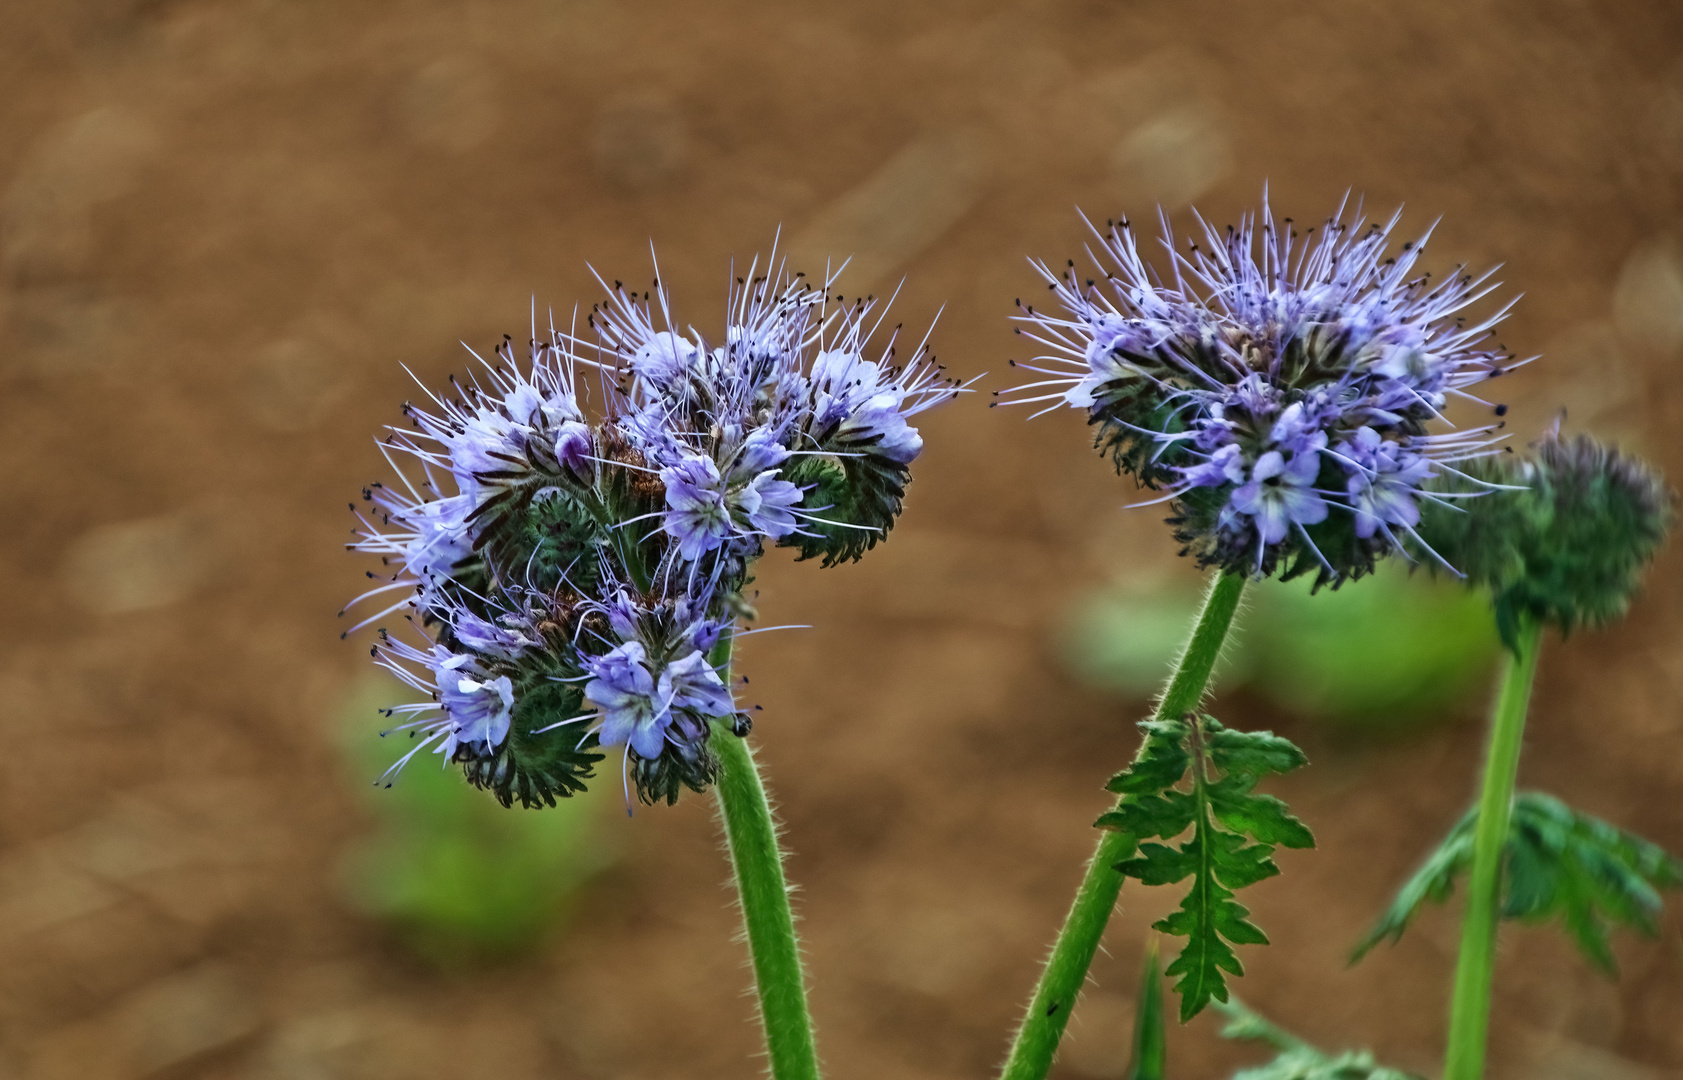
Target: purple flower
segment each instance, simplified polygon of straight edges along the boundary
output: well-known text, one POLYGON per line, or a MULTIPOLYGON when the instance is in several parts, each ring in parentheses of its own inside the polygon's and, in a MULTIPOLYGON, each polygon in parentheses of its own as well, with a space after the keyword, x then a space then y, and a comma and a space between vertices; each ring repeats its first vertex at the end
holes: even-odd
POLYGON ((590 426, 578 421, 566 421, 558 429, 554 438, 554 455, 558 462, 572 471, 581 478, 588 479, 594 474, 594 439, 590 426))
POLYGON ((513 659, 526 650, 538 647, 539 643, 524 631, 484 619, 464 608, 456 611, 451 621, 451 629, 456 639, 463 647, 479 654, 507 659, 513 659))
POLYGON ((936 379, 932 366, 918 365, 909 371, 889 368, 863 358, 860 352, 844 348, 820 352, 814 359, 811 376, 812 412, 810 427, 818 441, 851 451, 876 454, 904 467, 917 457, 922 448, 921 436, 906 420, 911 416, 952 395, 952 385, 936 379))
POLYGON ((585 686, 585 696, 598 707, 602 719, 598 739, 606 746, 626 744, 643 758, 658 758, 663 747, 666 728, 671 724, 672 690, 670 681, 659 687, 648 665, 646 652, 641 642, 631 641, 621 644, 602 657, 586 661, 586 668, 593 677, 585 686))
POLYGON ((1364 539, 1392 526, 1411 531, 1420 521, 1418 501, 1423 484, 1437 475, 1430 460, 1392 441, 1383 440, 1371 427, 1363 427, 1338 447, 1343 457, 1352 466, 1347 485, 1349 500, 1355 512, 1356 535, 1364 539))
POLYGON ((478 748, 487 755, 501 744, 508 734, 514 699, 512 683, 508 675, 489 678, 481 676, 472 657, 452 656, 437 666, 437 687, 440 703, 454 726, 436 752, 450 758, 459 743, 478 748))
POLYGON ((415 755, 430 746, 447 762, 490 756, 503 744, 509 733, 515 697, 512 680, 506 675, 490 675, 478 658, 432 644, 426 651, 384 635, 375 652, 378 664, 392 672, 412 688, 429 694, 434 700, 392 708, 388 713, 415 718, 398 725, 394 731, 410 731, 419 736, 416 745, 380 777, 388 783, 415 755))
MULTIPOLYGON (((603 746, 626 745, 645 760, 660 757, 678 712, 687 712, 693 720, 732 715, 735 707, 728 689, 702 653, 696 650, 655 670, 641 641, 631 641, 620 644, 605 655, 585 662, 592 678, 585 688, 586 697, 595 704, 601 717, 598 737, 603 746)), ((684 731, 705 731, 694 724, 683 724, 684 731)))
POLYGON ((681 385, 693 368, 700 353, 697 345, 667 330, 649 334, 646 341, 637 348, 630 361, 631 370, 642 380, 662 391, 666 391, 681 385))
POLYGON ((794 483, 777 478, 776 470, 767 470, 731 491, 727 499, 732 518, 745 534, 758 535, 776 539, 793 533, 798 527, 792 509, 802 502, 803 492, 794 483))
POLYGON ((732 535, 733 527, 721 476, 711 457, 691 456, 660 472, 665 486, 667 510, 663 517, 663 529, 677 542, 679 555, 686 561, 693 562, 722 545, 732 535))
POLYGON ((1289 461, 1278 451, 1268 451, 1259 458, 1251 471, 1249 482, 1233 491, 1230 501, 1235 511, 1254 519, 1254 526, 1264 545, 1277 544, 1285 538, 1292 524, 1303 525, 1324 521, 1328 513, 1326 501, 1311 488, 1321 465, 1314 451, 1295 453, 1289 461))
POLYGON ((671 707, 690 711, 700 717, 710 718, 733 715, 735 704, 728 689, 716 671, 700 651, 690 653, 666 666, 661 673, 661 685, 670 693, 671 707))

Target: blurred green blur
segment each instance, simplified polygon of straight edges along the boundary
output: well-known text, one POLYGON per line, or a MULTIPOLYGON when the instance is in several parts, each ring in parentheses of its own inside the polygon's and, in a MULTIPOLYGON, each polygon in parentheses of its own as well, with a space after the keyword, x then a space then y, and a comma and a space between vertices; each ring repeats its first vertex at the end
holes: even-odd
POLYGON ((389 676, 370 675, 355 686, 340 717, 340 741, 350 779, 364 800, 374 825, 346 854, 341 875, 347 896, 355 907, 390 924, 405 943, 424 958, 446 967, 512 957, 537 945, 564 923, 570 898, 610 860, 596 820, 601 800, 591 793, 560 801, 556 807, 539 810, 505 809, 489 794, 469 786, 456 766, 443 767, 427 749, 416 755, 388 787, 374 780, 413 745, 403 732, 380 738, 378 732, 396 723, 378 711, 416 696, 389 676))
MULTIPOLYGON (((1286 711, 1318 721, 1364 727, 1403 727, 1441 717, 1478 687, 1499 646, 1487 599, 1480 591, 1388 564, 1373 575, 1334 590, 1311 592, 1308 578, 1286 583, 1271 580, 1250 587, 1236 633, 1214 678, 1218 689, 1243 687, 1286 711)), ((1069 667, 1087 683, 1125 695, 1146 696, 1159 690, 1199 608, 1200 596, 1193 584, 1175 580, 1164 583, 1123 582, 1082 599, 1073 606, 1063 628, 1061 651, 1069 667)))

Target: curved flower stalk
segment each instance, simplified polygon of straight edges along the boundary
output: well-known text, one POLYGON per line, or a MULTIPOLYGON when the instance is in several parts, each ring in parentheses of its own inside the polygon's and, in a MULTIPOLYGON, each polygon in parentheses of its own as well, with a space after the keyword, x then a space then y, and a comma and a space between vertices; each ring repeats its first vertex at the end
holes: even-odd
POLYGON ((379 632, 375 659, 428 699, 389 710, 415 744, 381 779, 387 783, 422 751, 461 766, 467 779, 509 805, 544 806, 584 789, 606 751, 618 750, 626 801, 668 802, 716 784, 747 923, 775 1076, 817 1077, 794 930, 766 797, 742 738, 752 726, 731 692, 730 643, 753 613, 741 596, 751 565, 769 543, 832 563, 860 558, 894 526, 921 440, 910 419, 961 390, 918 344, 897 361, 898 329, 876 336, 883 313, 873 301, 846 305, 773 262, 773 273, 736 280, 721 340, 677 330, 663 285, 638 295, 616 282, 579 328, 533 335, 523 362, 508 338, 448 395, 433 394, 381 443, 399 482, 366 488, 353 550, 380 556, 385 569, 355 605, 372 609, 350 632, 400 615, 406 634, 379 632))
POLYGON ((1320 227, 1299 231, 1289 218, 1277 224, 1265 200, 1260 214, 1222 232, 1200 218, 1200 236, 1181 252, 1164 218, 1165 275, 1145 264, 1130 222, 1110 223, 1091 253, 1103 282, 1035 263, 1059 303, 1057 314, 1022 308, 1023 334, 1049 350, 1020 366, 1046 377, 1013 390, 1021 401, 1083 409, 1097 429, 1097 446, 1172 505, 1176 536, 1202 565, 1263 577, 1283 565, 1287 577, 1314 571, 1324 584, 1359 576, 1414 538, 1427 482, 1489 451, 1496 426, 1432 433, 1452 398, 1481 402, 1467 388, 1512 369, 1514 357, 1487 344, 1509 307, 1470 323, 1465 312, 1494 288, 1489 275, 1454 274, 1435 285, 1417 266, 1429 235, 1393 248, 1397 216, 1374 224, 1342 207, 1320 227))

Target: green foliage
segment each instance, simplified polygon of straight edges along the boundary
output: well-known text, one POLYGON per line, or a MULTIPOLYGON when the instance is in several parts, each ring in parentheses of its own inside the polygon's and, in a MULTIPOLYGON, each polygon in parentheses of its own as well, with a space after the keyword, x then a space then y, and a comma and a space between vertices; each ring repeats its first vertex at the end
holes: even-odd
POLYGON ((607 863, 595 826, 597 800, 569 798, 545 813, 511 813, 458 782, 453 768, 424 753, 412 760, 389 788, 368 783, 391 763, 391 742, 369 737, 374 710, 402 691, 393 681, 381 678, 362 683, 345 709, 343 742, 349 778, 364 798, 374 827, 348 851, 342 869, 350 900, 360 909, 392 924, 404 941, 422 955, 444 965, 517 954, 534 946, 560 920, 568 897, 607 863))
POLYGON ((1166 1034, 1161 971, 1155 939, 1147 949, 1145 969, 1136 1005, 1132 1059, 1124 1080, 1166 1080, 1166 1034))
POLYGON ((1244 1069, 1234 1074, 1232 1080, 1414 1080, 1412 1075, 1378 1065, 1369 1051, 1346 1051, 1336 1055, 1327 1054, 1289 1034, 1235 1000, 1221 1007, 1230 1020, 1221 1033, 1225 1038, 1267 1042, 1281 1052, 1267 1064, 1244 1069))
MULTIPOLYGON (((1556 917, 1589 961, 1609 976, 1618 972, 1608 940, 1608 923, 1622 924, 1654 936, 1662 903, 1658 889, 1683 885, 1683 863, 1655 845, 1539 792, 1521 792, 1515 799, 1504 857, 1502 916, 1537 923, 1556 917)), ((1382 940, 1398 941, 1421 906, 1428 901, 1442 903, 1452 894, 1456 878, 1472 864, 1477 809, 1465 816, 1400 891, 1388 910, 1357 946, 1351 960, 1356 962, 1382 940)))
MULTIPOLYGON (((1499 646, 1484 598, 1456 583, 1436 580, 1393 561, 1361 581, 1313 592, 1306 581, 1257 583, 1247 590, 1249 633, 1230 642, 1220 669, 1224 686, 1242 685, 1292 713, 1324 722, 1370 727, 1403 725, 1441 717, 1480 685, 1499 646)), ((1083 599, 1069 621, 1064 646, 1069 662, 1081 677, 1104 688, 1143 696, 1156 686, 1173 661, 1175 647, 1197 608, 1197 593, 1171 584, 1101 593, 1083 599)))
POLYGON ((1253 792, 1262 777, 1288 772, 1307 762, 1295 745, 1269 732, 1246 733, 1227 729, 1212 717, 1189 714, 1185 719, 1141 722, 1146 739, 1133 765, 1112 779, 1108 789, 1123 796, 1116 808, 1097 819, 1096 826, 1119 830, 1140 841, 1134 857, 1116 865, 1119 871, 1148 885, 1174 884, 1191 878, 1191 887, 1178 910, 1154 925, 1161 932, 1187 938, 1186 947, 1167 969, 1181 998, 1180 1017, 1184 1023, 1211 1002, 1227 1000, 1226 975, 1244 974, 1232 944, 1267 944, 1267 936, 1248 919, 1248 910, 1234 899, 1236 891, 1280 872, 1271 857, 1276 845, 1303 849, 1315 845, 1311 833, 1277 798, 1253 792), (1152 838, 1173 840, 1190 830, 1192 835, 1177 846, 1148 842, 1152 838))

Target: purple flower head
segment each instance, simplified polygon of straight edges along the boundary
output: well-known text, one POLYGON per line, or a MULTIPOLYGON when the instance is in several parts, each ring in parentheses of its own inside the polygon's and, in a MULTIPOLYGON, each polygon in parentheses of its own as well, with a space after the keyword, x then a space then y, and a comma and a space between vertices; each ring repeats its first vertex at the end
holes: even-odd
POLYGON ((718 720, 746 734, 715 653, 739 619, 754 616, 741 595, 767 543, 798 545, 803 556, 855 557, 891 528, 922 440, 910 420, 958 390, 920 344, 897 359, 895 335, 870 340, 883 315, 873 300, 845 304, 830 288, 787 273, 774 256, 770 272, 736 277, 717 337, 675 320, 665 287, 633 292, 617 282, 581 322, 539 344, 535 313, 530 357, 517 363, 509 339, 447 392, 429 395, 380 446, 390 461, 405 461, 401 484, 367 489, 354 548, 383 558, 365 602, 375 612, 362 626, 408 609, 404 624, 427 637, 423 648, 382 637, 375 654, 428 701, 400 706, 402 729, 462 767, 470 782, 493 791, 504 804, 545 805, 583 789, 603 746, 624 747, 622 767, 644 801, 672 800, 682 786, 701 791, 717 777, 718 760, 708 747, 718 720))
POLYGON ((1465 312, 1494 289, 1488 277, 1457 273, 1434 285, 1417 269, 1426 238, 1391 250, 1396 217, 1374 225, 1341 209, 1318 229, 1298 230, 1289 219, 1277 224, 1265 202, 1260 214, 1222 231, 1199 219, 1200 237, 1188 248, 1178 248, 1164 221, 1164 274, 1146 264, 1128 221, 1110 225, 1094 253, 1103 279, 1038 267, 1063 309, 1056 314, 1023 308, 1024 334, 1046 350, 1024 367, 1041 375, 1020 400, 1082 408, 1098 429, 1098 445, 1147 486, 1166 488, 1178 537, 1203 564, 1261 576, 1286 558, 1288 576, 1313 570, 1324 583, 1360 575, 1415 536, 1421 486, 1445 467, 1489 453, 1495 427, 1432 435, 1450 399, 1478 400, 1467 388, 1512 368, 1513 357, 1484 345, 1506 307, 1480 319, 1465 312))

